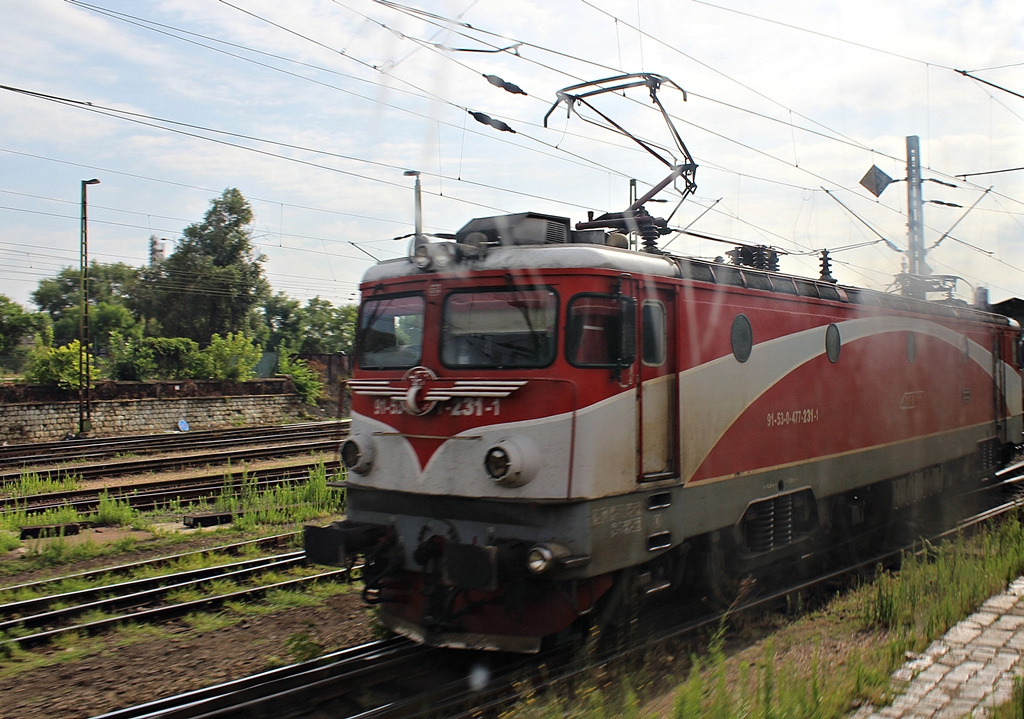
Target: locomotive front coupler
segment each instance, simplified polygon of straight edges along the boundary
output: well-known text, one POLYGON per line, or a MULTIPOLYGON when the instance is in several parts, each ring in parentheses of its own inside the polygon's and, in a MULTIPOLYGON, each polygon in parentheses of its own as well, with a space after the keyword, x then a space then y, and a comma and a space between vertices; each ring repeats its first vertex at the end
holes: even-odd
POLYGON ((308 562, 332 566, 348 566, 356 555, 366 553, 386 541, 391 529, 382 525, 344 520, 323 527, 305 524, 303 534, 304 551, 308 562))

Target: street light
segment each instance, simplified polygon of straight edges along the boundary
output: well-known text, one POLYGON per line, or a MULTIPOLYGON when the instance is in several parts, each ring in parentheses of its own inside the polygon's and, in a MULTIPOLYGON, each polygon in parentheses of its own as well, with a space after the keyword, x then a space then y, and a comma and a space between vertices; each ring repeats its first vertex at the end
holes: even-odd
POLYGON ((90 380, 90 363, 88 349, 89 328, 88 313, 88 252, 87 229, 87 186, 101 183, 99 179, 81 180, 81 217, 80 240, 80 289, 81 305, 79 331, 79 420, 78 434, 83 434, 91 429, 90 380))

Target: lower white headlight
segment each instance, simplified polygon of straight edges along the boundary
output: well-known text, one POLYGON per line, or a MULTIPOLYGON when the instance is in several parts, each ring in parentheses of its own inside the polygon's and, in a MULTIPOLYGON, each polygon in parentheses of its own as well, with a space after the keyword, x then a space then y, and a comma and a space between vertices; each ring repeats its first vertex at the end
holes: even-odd
POLYGON ((508 487, 516 487, 524 485, 536 475, 540 462, 540 450, 530 438, 518 435, 513 437, 503 439, 493 445, 486 451, 483 464, 488 475, 495 483, 508 487))
POLYGON ((548 572, 559 562, 569 556, 569 549, 563 544, 552 542, 532 546, 527 555, 527 566, 530 572, 538 575, 548 572))
POLYGON ((368 437, 356 435, 347 439, 341 446, 341 459, 346 468, 358 474, 365 474, 371 469, 375 455, 373 443, 368 437))

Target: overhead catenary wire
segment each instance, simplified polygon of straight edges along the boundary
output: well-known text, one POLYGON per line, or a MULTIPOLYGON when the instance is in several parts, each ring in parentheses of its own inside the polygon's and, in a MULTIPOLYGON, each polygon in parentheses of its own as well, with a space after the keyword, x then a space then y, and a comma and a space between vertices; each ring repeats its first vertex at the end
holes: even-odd
MULTIPOLYGON (((645 23, 644 26, 645 30, 650 30, 649 23, 645 23)), ((752 177, 755 175, 750 175, 749 173, 745 173, 743 177, 752 177)), ((722 172, 727 172, 731 170, 726 168, 722 168, 722 172)), ((705 167, 709 167, 711 163, 704 163, 703 166, 705 167)), ((752 143, 756 146, 757 146, 757 143, 752 143)), ((512 53, 507 53, 510 55, 512 53)), ((749 210, 748 212, 747 214, 749 214, 749 210)), ((769 178, 764 178, 767 179, 769 178)))

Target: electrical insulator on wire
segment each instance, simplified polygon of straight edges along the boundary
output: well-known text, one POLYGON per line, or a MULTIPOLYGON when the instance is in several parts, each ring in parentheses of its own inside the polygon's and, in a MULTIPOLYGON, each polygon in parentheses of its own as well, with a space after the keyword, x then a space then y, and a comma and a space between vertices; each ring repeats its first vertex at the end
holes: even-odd
POLYGON ((496 87, 503 89, 513 94, 518 94, 527 95, 527 93, 518 86, 510 82, 505 81, 501 78, 492 74, 484 74, 483 76, 488 82, 496 87))
POLYGON ((823 249, 821 252, 821 265, 820 280, 827 282, 835 283, 838 281, 831 275, 831 260, 827 249, 823 249))
POLYGON ((473 118, 479 122, 490 126, 501 131, 516 134, 516 131, 502 121, 492 118, 485 113, 466 110, 473 118))
POLYGON ((767 270, 774 272, 778 272, 780 268, 778 254, 773 251, 768 251, 768 263, 767 270))

